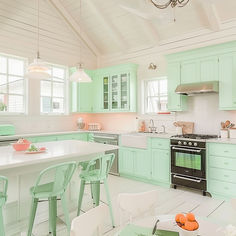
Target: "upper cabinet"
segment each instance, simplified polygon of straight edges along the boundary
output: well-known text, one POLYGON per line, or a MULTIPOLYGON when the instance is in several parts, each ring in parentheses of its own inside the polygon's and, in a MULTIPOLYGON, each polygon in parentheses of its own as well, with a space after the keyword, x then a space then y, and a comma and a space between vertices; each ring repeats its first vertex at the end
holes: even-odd
POLYGON ((72 83, 72 99, 71 103, 73 112, 91 112, 95 113, 110 112, 136 112, 136 103, 137 80, 136 82, 137 74, 137 65, 133 64, 125 64, 121 65, 98 69, 93 71, 88 71, 88 72, 92 78, 92 83, 82 83, 77 85, 77 89, 74 88, 72 83), (77 93, 75 96, 75 91, 77 93))
POLYGON ((213 81, 219 81, 219 108, 222 110, 236 110, 236 93, 234 92, 236 88, 236 41, 207 47, 173 54, 167 56, 168 68, 168 109, 171 111, 182 111, 186 110, 187 96, 175 94, 175 90, 178 85, 183 84, 195 83, 213 81))

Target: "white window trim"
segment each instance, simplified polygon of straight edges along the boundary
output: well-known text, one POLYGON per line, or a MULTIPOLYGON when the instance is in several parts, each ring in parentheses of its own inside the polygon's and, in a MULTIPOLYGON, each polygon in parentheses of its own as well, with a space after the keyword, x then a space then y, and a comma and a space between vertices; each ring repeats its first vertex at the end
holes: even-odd
MULTIPOLYGON (((24 111, 22 112, 18 112, 0 111, 0 116, 23 116, 28 115, 28 79, 24 76, 23 76, 23 86, 24 92, 23 97, 24 111)), ((16 59, 24 61, 25 68, 24 69, 24 75, 25 75, 26 74, 26 70, 28 65, 28 59, 24 57, 17 56, 12 54, 0 53, 0 56, 3 56, 8 58, 9 59, 16 59)), ((8 65, 7 68, 7 76, 9 76, 8 71, 8 65)), ((6 73, 2 73, 0 74, 4 74, 6 73)), ((21 77, 20 75, 19 77, 21 77)), ((18 93, 17 95, 19 95, 18 93)))
MULTIPOLYGON (((41 112, 41 82, 40 85, 40 108, 40 115, 43 116, 57 116, 55 117, 62 116, 68 116, 69 114, 69 80, 68 82, 69 74, 69 70, 68 66, 61 65, 52 63, 47 63, 48 66, 52 66, 65 69, 65 80, 64 85, 65 83, 64 90, 64 111, 63 113, 57 112, 52 112, 44 113, 46 112, 41 112)), ((42 80, 39 82, 44 81, 49 81, 45 79, 46 80, 42 80)), ((52 87, 51 89, 53 89, 52 87)))
MULTIPOLYGON (((146 112, 147 110, 147 97, 148 99, 147 92, 147 83, 151 81, 163 80, 167 80, 167 76, 163 76, 159 77, 143 80, 143 100, 142 98, 143 104, 143 114, 146 115, 159 115, 155 112, 146 112)), ((168 112, 168 108, 166 111, 159 111, 162 112, 168 112)), ((160 95, 160 87, 158 87, 159 93, 160 95)), ((168 87, 167 89, 167 95, 168 93, 168 87)), ((156 97, 163 97, 159 95, 159 96, 156 97)))

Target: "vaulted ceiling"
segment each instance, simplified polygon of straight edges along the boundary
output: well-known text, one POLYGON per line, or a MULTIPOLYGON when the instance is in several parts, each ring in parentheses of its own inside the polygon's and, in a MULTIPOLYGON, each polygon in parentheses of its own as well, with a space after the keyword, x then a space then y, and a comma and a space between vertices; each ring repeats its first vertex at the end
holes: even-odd
MULTIPOLYGON (((125 53, 149 48, 160 45, 164 43, 178 41, 187 37, 191 37, 205 33, 223 30, 230 27, 236 27, 236 0, 191 0, 185 7, 181 8, 176 7, 174 11, 171 7, 165 10, 161 10, 154 7, 149 0, 82 0, 81 9, 79 0, 50 0, 56 7, 59 3, 63 14, 69 14, 70 20, 74 20, 81 28, 79 32, 87 36, 99 54, 103 55, 119 53, 125 53)), ((158 0, 162 3, 168 0, 158 0)))

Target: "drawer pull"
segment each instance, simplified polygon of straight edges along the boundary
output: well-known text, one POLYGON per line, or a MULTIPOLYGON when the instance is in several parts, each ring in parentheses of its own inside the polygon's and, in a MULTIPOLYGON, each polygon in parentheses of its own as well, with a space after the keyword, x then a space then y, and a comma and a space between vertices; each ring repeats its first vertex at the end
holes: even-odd
POLYGON ((224 153, 228 153, 230 151, 226 150, 225 149, 224 153))
POLYGON ((230 177, 228 175, 224 175, 224 177, 230 177))

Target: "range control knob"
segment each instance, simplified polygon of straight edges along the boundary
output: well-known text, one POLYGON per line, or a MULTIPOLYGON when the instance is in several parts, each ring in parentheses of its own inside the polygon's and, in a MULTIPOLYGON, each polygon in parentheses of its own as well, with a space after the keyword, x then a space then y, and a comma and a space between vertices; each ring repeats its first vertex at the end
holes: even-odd
POLYGON ((195 148, 197 145, 196 141, 194 144, 195 148))
POLYGON ((188 145, 191 146, 192 146, 192 142, 189 142, 188 145))
POLYGON ((178 141, 178 145, 181 145, 183 143, 180 141, 178 141))
POLYGON ((187 145, 187 142, 182 143, 185 145, 187 145))

